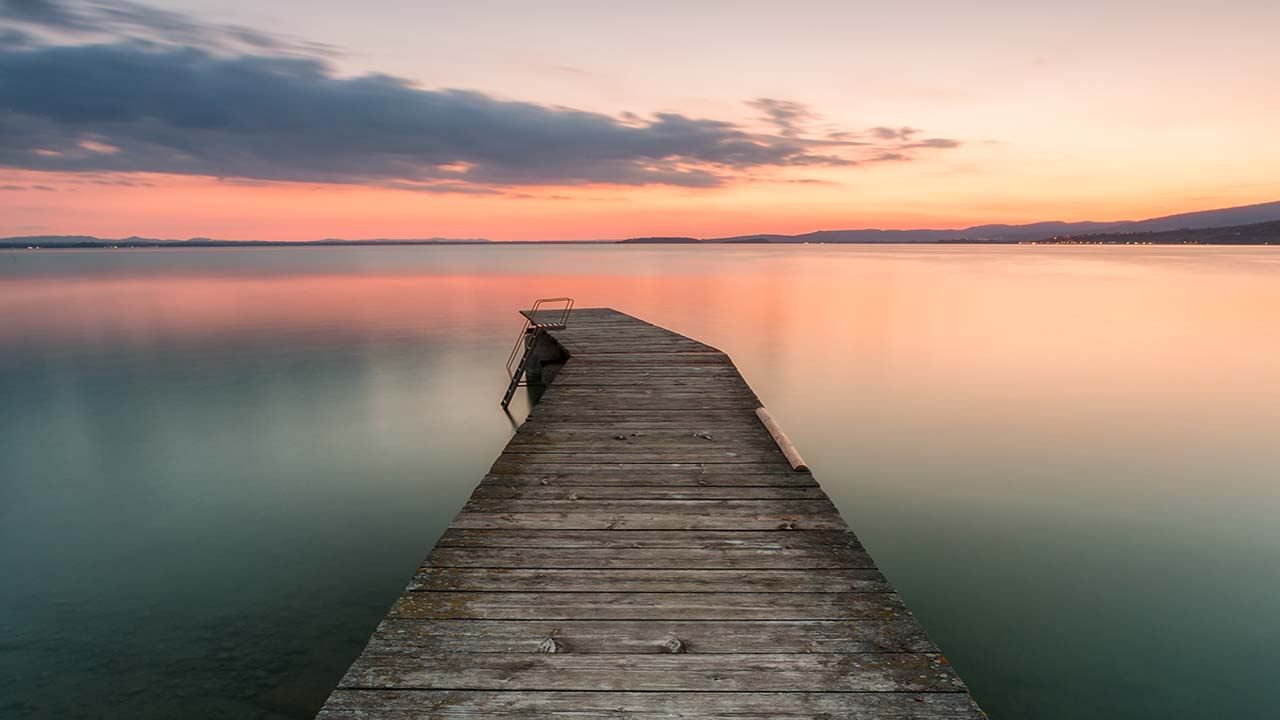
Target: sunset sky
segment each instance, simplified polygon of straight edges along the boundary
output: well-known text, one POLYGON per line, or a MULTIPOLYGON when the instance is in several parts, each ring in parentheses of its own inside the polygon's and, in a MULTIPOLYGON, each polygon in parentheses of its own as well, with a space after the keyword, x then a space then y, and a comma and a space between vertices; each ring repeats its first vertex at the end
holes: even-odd
POLYGON ((1280 199, 1280 4, 1273 0, 1012 2, 580 2, 370 2, 177 0, 163 3, 0 0, 0 235, 77 234, 291 240, 330 237, 485 237, 501 240, 604 238, 662 234, 709 236, 867 227, 958 227, 989 222, 1129 219, 1280 199))

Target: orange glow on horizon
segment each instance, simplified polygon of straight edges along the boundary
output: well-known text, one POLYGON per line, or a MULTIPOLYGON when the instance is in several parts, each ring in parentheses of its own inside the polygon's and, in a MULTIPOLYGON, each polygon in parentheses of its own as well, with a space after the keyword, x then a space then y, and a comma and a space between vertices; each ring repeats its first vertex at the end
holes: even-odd
POLYGON ((236 181, 173 175, 82 176, 32 172, 8 173, 6 183, 47 188, 0 192, 0 236, 88 234, 111 239, 133 235, 164 238, 208 237, 238 240, 313 240, 327 238, 485 238, 493 240, 581 240, 663 235, 714 237, 763 233, 794 234, 823 230, 875 227, 887 229, 956 228, 989 223, 1018 223, 1048 220, 1124 220, 1275 200, 1280 192, 1263 184, 1242 187, 1235 192, 1183 194, 1115 191, 1105 199, 1085 199, 1068 184, 1047 195, 1026 189, 998 192, 977 177, 960 191, 904 196, 900 188, 928 180, 924 166, 868 169, 847 183, 799 184, 771 178, 750 178, 719 188, 585 186, 500 189, 498 194, 438 194, 368 186, 236 181), (860 185, 873 179, 886 183, 875 189, 860 185))

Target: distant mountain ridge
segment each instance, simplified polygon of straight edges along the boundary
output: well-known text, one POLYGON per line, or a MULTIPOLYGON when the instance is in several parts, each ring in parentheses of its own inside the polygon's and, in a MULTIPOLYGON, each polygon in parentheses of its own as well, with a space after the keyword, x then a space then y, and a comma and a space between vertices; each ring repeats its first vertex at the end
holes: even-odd
POLYGON ((991 224, 959 229, 934 229, 900 230, 866 229, 818 231, 795 235, 767 234, 746 235, 709 239, 708 242, 727 242, 762 241, 780 243, 922 243, 960 241, 1004 243, 1042 240, 1065 236, 1108 233, 1155 232, 1246 225, 1280 220, 1280 201, 1250 205, 1185 213, 1135 221, 1099 222, 1073 222, 1051 221, 1019 225, 991 224))
MULTIPOLYGON (((579 241, 589 243, 651 243, 674 244, 723 243, 931 243, 963 242, 1010 243, 1147 233, 1220 228, 1233 231, 1212 236, 1215 243, 1229 242, 1233 236, 1239 244, 1256 243, 1258 237, 1270 237, 1271 228, 1235 232, 1242 226, 1280 221, 1280 201, 1185 213, 1134 221, 1098 222, 1074 222, 1052 221, 1017 225, 1007 224, 989 224, 960 229, 931 229, 887 230, 883 229, 825 230, 795 235, 759 234, 701 239, 679 236, 639 237, 622 240, 579 241)), ((221 240, 201 237, 178 240, 136 237, 106 239, 83 235, 44 235, 0 238, 0 248, 191 247, 291 246, 357 246, 482 244, 494 242, 486 239, 427 238, 423 239, 363 239, 351 240, 332 238, 308 241, 221 240)), ((1168 237, 1156 237, 1151 241, 1168 242, 1168 237)), ((576 241, 543 241, 551 243, 571 243, 576 241)))
POLYGON ((1094 234, 1082 234, 1034 242, 1047 243, 1100 244, 1159 244, 1163 245, 1184 244, 1213 245, 1280 245, 1280 221, 1273 221, 1243 225, 1205 228, 1134 232, 1118 232, 1094 234))

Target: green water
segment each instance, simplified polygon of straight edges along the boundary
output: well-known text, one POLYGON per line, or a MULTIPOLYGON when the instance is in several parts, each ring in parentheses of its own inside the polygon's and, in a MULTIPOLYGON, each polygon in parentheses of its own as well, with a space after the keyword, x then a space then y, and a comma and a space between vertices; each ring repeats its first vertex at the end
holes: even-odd
POLYGON ((310 718, 513 430, 497 403, 505 384, 502 362, 520 324, 515 309, 534 297, 565 294, 639 315, 725 349, 810 461, 819 479, 993 718, 1271 717, 1280 703, 1280 301, 1280 254, 1268 249, 863 247, 472 247, 10 252, 0 260, 0 718, 310 718))

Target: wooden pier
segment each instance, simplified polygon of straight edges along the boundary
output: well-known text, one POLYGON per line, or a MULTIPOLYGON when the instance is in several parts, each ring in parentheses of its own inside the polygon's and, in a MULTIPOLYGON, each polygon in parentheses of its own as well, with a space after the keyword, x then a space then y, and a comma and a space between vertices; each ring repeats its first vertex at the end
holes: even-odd
POLYGON ((961 680, 923 631, 808 471, 796 471, 756 412, 760 403, 726 353, 611 309, 574 310, 566 329, 550 332, 557 342, 553 381, 318 714, 326 720, 353 718, 708 718, 983 718, 961 680))

